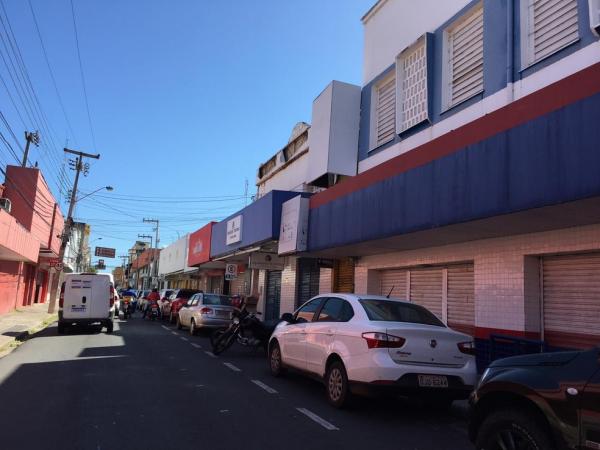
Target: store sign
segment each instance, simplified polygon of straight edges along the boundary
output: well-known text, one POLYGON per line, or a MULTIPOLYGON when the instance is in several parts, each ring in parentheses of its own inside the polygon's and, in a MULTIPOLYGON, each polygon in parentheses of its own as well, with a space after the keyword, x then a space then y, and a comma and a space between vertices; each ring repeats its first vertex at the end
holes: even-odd
POLYGON ((249 269, 270 270, 283 270, 284 266, 284 258, 278 256, 278 255, 270 253, 262 253, 259 252, 250 254, 249 263, 249 269))
POLYGON ((193 266, 198 265, 210 261, 210 244, 213 224, 209 223, 200 229, 191 234, 189 238, 189 244, 187 266, 193 266))
POLYGON ((117 251, 113 248, 97 247, 95 247, 95 256, 110 258, 115 258, 116 252, 117 251))
POLYGON ((225 275, 225 279, 228 280, 232 280, 236 278, 237 276, 238 269, 237 264, 226 264, 225 275))
POLYGON ((242 221, 243 215, 239 215, 227 221, 226 241, 226 245, 230 245, 242 241, 242 221))
POLYGON ((298 196, 289 200, 282 204, 281 222, 278 251, 279 255, 305 251, 307 247, 308 221, 309 203, 309 199, 298 196))

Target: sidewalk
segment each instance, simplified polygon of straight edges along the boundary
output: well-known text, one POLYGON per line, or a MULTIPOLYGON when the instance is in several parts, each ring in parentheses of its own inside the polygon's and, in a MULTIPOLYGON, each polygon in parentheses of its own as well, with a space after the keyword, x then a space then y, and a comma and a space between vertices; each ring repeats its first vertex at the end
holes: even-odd
POLYGON ((0 357, 4 355, 9 349, 19 341, 24 341, 29 335, 38 331, 57 319, 57 314, 48 314, 48 303, 42 303, 26 307, 22 307, 9 313, 0 316, 0 357))

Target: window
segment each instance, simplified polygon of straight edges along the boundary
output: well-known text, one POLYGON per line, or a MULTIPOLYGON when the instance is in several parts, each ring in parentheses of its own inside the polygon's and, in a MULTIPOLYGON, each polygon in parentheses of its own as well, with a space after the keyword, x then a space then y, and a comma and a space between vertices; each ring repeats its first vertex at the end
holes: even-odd
POLYGON ((483 8, 481 2, 469 12, 444 31, 444 54, 443 75, 444 85, 443 90, 444 100, 443 105, 444 109, 448 109, 466 100, 483 91, 484 86, 483 73, 483 8))
POLYGON ((522 66, 526 67, 554 53, 579 39, 578 26, 578 0, 521 0, 521 34, 522 66))
POLYGON ((363 307, 370 321, 387 321, 413 323, 431 325, 445 327, 445 325, 432 313, 425 308, 419 305, 391 300, 368 299, 358 300, 363 307))
POLYGON ((354 313, 351 305, 343 299, 333 297, 328 299, 319 313, 317 320, 319 322, 347 322, 353 317, 354 313))
MULTIPOLYGON (((232 302, 231 297, 225 295, 215 294, 204 294, 203 303, 205 305, 215 305, 228 306, 232 306, 232 302)), ((198 294, 199 297, 202 294, 198 294)))
POLYGON ((395 112, 396 94, 395 96, 396 85, 395 74, 393 73, 376 84, 373 90, 372 107, 372 120, 371 149, 375 148, 394 139, 396 121, 395 116, 395 112))
POLYGON ((315 313, 319 308, 324 299, 322 298, 317 298, 311 301, 303 306, 296 312, 295 317, 295 322, 299 323, 308 322, 312 321, 315 313))
POLYGON ((427 59, 426 37, 423 36, 414 44, 403 51, 398 55, 396 63, 398 84, 399 90, 397 109, 397 129, 402 132, 428 119, 427 59))

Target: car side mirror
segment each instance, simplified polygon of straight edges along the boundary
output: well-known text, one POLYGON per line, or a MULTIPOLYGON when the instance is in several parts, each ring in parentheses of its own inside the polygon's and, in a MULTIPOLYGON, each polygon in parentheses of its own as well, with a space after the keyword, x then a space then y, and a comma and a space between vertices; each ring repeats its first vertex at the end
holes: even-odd
POLYGON ((290 323, 294 323, 294 318, 292 314, 290 313, 285 313, 281 316, 281 320, 290 323))

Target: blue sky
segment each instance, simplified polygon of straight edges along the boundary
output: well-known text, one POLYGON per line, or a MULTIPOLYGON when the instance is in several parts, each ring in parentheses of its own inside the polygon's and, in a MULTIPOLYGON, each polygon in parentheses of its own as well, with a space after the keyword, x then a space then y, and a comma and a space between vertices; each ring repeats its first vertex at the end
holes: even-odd
MULTIPOLYGON (((27 0, 2 0, 6 14, 2 10, 0 53, 6 58, 8 68, 0 58, 0 73, 13 99, 0 84, 0 108, 11 129, 0 123, 0 130, 21 158, 22 154, 11 134, 22 140, 24 124, 31 130, 39 129, 44 145, 31 151, 30 161, 38 161, 55 195, 60 198, 58 185, 73 181, 73 171, 60 175, 64 146, 102 155, 100 160, 90 162, 90 174, 80 182, 81 195, 108 184, 116 188, 82 200, 77 207, 75 217, 91 224, 93 244, 117 248, 117 254, 124 254, 140 233, 153 234, 151 225, 142 223, 143 216, 161 219, 161 245, 165 245, 213 220, 218 220, 243 207, 245 178, 249 183, 249 196, 255 192, 256 168, 285 144, 295 122, 310 121, 312 101, 332 78, 360 85, 362 66, 362 27, 360 19, 375 0, 307 0, 300 2, 276 0, 73 0, 94 139, 88 121, 77 54, 70 0, 31 0, 66 115, 61 110, 27 0), (43 114, 36 110, 35 98, 12 84, 11 76, 18 78, 17 68, 12 72, 8 43, 9 21, 43 114)), ((16 162, 7 147, 0 141, 0 166, 16 162)), ((67 207, 63 193, 62 209, 66 215, 67 207)), ((121 264, 118 258, 108 264, 121 264)))

